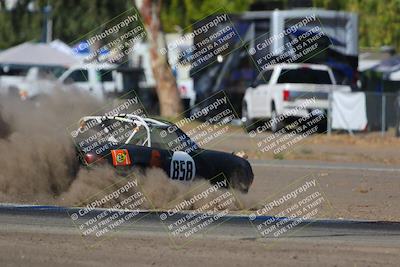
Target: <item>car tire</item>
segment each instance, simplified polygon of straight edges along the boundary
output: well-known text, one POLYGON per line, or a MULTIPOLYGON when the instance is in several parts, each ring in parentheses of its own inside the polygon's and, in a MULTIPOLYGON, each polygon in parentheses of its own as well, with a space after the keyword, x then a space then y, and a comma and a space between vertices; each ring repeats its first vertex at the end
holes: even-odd
POLYGON ((242 120, 243 126, 244 126, 246 131, 249 132, 253 130, 254 130, 255 126, 254 124, 254 120, 249 118, 248 115, 247 103, 246 105, 245 101, 242 105, 242 120))
POLYGON ((278 122, 277 119, 279 116, 277 112, 274 104, 272 104, 271 119, 270 121, 271 129, 272 132, 275 133, 279 131, 283 128, 284 128, 284 123, 282 122, 278 122))
POLYGON ((230 176, 229 186, 233 189, 245 194, 248 193, 249 189, 251 183, 247 183, 247 181, 243 181, 243 180, 247 180, 249 179, 245 178, 246 174, 244 172, 241 168, 235 168, 232 172, 230 176))

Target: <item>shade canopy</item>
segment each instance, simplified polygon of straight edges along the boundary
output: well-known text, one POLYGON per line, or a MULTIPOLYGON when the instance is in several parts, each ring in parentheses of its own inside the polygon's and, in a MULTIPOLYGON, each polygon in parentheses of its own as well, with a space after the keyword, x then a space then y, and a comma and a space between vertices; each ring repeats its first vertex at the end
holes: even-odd
POLYGON ((25 42, 27 43, 24 43, 0 52, 0 64, 21 65, 36 65, 59 66, 68 67, 75 64, 79 63, 79 59, 72 55, 64 52, 50 45, 51 44, 25 42))

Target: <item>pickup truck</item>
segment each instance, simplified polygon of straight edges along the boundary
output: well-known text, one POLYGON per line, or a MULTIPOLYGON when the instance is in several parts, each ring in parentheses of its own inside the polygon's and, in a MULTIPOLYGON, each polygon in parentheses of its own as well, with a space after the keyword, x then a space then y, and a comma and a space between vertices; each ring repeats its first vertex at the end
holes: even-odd
POLYGON ((242 121, 247 130, 251 130, 256 121, 270 120, 271 131, 275 132, 284 127, 287 122, 302 117, 307 117, 310 113, 314 115, 323 113, 326 114, 329 106, 328 96, 330 91, 340 90, 348 92, 351 88, 345 85, 337 85, 332 71, 328 66, 316 64, 279 64, 269 66, 262 71, 260 73, 256 79, 246 91, 242 103, 242 121))
POLYGON ((68 69, 45 67, 31 67, 26 70, 23 76, 1 76, 0 81, 6 89, 2 89, 3 93, 15 94, 23 100, 28 99, 32 99, 38 96, 43 95, 50 94, 57 85, 61 85, 65 89, 75 89, 87 92, 100 100, 104 100, 105 96, 112 93, 117 93, 122 91, 122 74, 116 71, 116 65, 108 64, 98 64, 91 63, 87 64, 80 64, 72 66, 68 69))
POLYGON ((116 71, 117 66, 112 64, 104 63, 94 64, 96 63, 89 63, 87 64, 81 64, 73 66, 67 70, 59 77, 58 82, 62 84, 67 87, 77 88, 78 89, 89 93, 100 100, 104 100, 106 95, 113 93, 122 92, 123 82, 122 78, 122 74, 116 71))

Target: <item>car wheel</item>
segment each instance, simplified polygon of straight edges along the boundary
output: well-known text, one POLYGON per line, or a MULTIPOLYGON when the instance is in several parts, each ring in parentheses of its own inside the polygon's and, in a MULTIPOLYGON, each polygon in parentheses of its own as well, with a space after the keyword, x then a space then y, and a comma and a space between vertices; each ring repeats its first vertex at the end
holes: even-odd
POLYGON ((242 106, 242 120, 243 126, 244 126, 246 131, 248 132, 252 131, 255 127, 254 122, 254 120, 250 119, 248 115, 247 103, 243 103, 242 106))
POLYGON ((281 122, 278 121, 279 116, 276 110, 274 104, 273 107, 271 114, 271 122, 270 124, 271 126, 271 130, 274 134, 283 128, 284 128, 284 124, 281 120, 281 122))
POLYGON ((233 170, 230 176, 230 187, 243 193, 248 193, 251 182, 248 180, 251 178, 246 177, 246 175, 242 169, 237 168, 233 170))

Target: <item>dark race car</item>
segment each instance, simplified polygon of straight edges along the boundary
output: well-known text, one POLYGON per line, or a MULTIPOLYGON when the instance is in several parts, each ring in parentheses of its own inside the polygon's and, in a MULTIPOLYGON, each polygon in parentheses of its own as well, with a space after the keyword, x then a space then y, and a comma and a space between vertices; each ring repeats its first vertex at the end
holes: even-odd
POLYGON ((119 173, 127 175, 134 169, 146 170, 146 168, 155 167, 162 168, 171 179, 181 181, 192 181, 196 178, 203 178, 208 180, 213 184, 226 180, 227 187, 231 187, 246 193, 253 181, 254 175, 248 160, 234 154, 210 150, 202 149, 174 124, 164 121, 127 114, 121 114, 113 116, 91 116, 83 117, 80 121, 80 127, 74 136, 78 154, 81 164, 86 165, 106 163, 115 167, 119 173))

